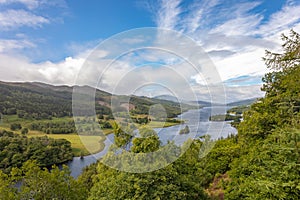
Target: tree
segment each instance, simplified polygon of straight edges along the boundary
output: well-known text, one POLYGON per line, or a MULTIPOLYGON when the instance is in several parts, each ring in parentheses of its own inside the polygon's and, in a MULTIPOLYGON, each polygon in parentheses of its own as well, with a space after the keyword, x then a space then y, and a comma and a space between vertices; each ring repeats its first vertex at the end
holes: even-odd
MULTIPOLYGON (((151 199, 208 199, 207 195, 204 192, 202 186, 202 176, 197 176, 197 169, 195 166, 198 160, 198 148, 200 144, 196 145, 192 145, 192 150, 185 154, 180 159, 164 168, 155 171, 144 173, 130 173, 121 171, 108 167, 100 162, 97 164, 97 171, 93 176, 93 185, 90 192, 89 200, 98 199, 151 199)), ((115 158, 119 160, 124 159, 130 159, 127 154, 124 152, 120 154, 115 158)), ((159 164, 161 160, 167 158, 162 154, 157 160, 153 160, 153 162, 159 164)), ((170 151, 178 150, 178 148, 174 145, 170 145, 170 151)), ((141 159, 146 154, 142 151, 138 151, 141 159)), ((153 135, 142 139, 146 139, 143 142, 152 137, 153 135)), ((132 162, 141 162, 138 160, 134 160, 133 158, 132 162)))
POLYGON ((21 132, 24 136, 25 135, 29 132, 28 128, 23 128, 21 132))
POLYGON ((34 199, 38 200, 49 199, 57 199, 74 200, 72 199, 85 200, 88 196, 88 192, 85 186, 82 181, 77 181, 71 177, 69 169, 65 165, 62 170, 55 166, 53 166, 51 170, 46 169, 42 169, 38 166, 36 162, 32 161, 28 161, 20 168, 14 168, 8 176, 0 171, 0 199, 6 200, 17 199, 15 200, 28 199, 34 199), (18 184, 19 188, 15 187, 16 184, 18 184))
POLYGON ((132 142, 133 144, 132 148, 131 146, 131 151, 135 153, 146 153, 153 152, 158 150, 160 146, 160 142, 159 138, 157 134, 154 130, 146 128, 142 128, 144 129, 140 129, 140 135, 143 137, 139 138, 134 138, 132 142))
POLYGON ((127 146, 125 145, 128 145, 132 137, 133 137, 131 131, 133 130, 126 129, 126 130, 118 125, 116 122, 113 122, 112 127, 113 127, 115 138, 114 136, 115 144, 118 147, 123 147, 123 148, 127 146))
POLYGON ((0 169, 0 199, 3 200, 7 200, 16 199, 17 197, 17 188, 12 187, 12 183, 13 183, 12 179, 6 174, 4 174, 0 169))
POLYGON ((22 128, 21 124, 17 123, 13 123, 10 125, 10 129, 14 131, 14 130, 18 130, 22 129, 22 128))
POLYGON ((250 140, 253 135, 257 138, 265 138, 273 132, 271 131, 277 127, 287 126, 287 124, 292 125, 293 122, 297 117, 299 120, 300 102, 300 35, 292 30, 289 37, 284 35, 282 37, 284 42, 283 47, 283 53, 273 53, 269 51, 266 51, 266 55, 264 59, 267 66, 272 71, 266 74, 263 79, 264 84, 261 91, 265 91, 265 98, 260 99, 258 102, 252 105, 250 110, 244 113, 244 121, 239 126, 239 134, 246 135, 251 135, 250 140), (250 128, 252 131, 248 131, 250 128))
POLYGON ((299 151, 300 147, 300 77, 300 35, 292 30, 289 36, 282 35, 283 43, 283 53, 274 53, 267 51, 264 59, 268 68, 273 71, 267 73, 263 79, 264 83, 262 90, 266 92, 265 97, 253 104, 249 110, 244 113, 244 120, 238 127, 238 131, 239 135, 238 139, 241 146, 240 157, 234 160, 231 164, 231 169, 228 173, 231 180, 227 183, 225 197, 229 199, 298 199, 300 195, 300 186, 299 188, 300 155, 299 151))

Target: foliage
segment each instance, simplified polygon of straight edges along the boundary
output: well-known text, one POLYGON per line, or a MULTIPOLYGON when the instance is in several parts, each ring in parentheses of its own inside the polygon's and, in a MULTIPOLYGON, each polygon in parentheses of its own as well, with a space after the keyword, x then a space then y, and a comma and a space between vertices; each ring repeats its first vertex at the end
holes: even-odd
POLYGON ((298 199, 300 195, 300 189, 299 185, 300 175, 299 176, 300 166, 299 142, 300 136, 300 87, 300 35, 292 30, 290 36, 282 36, 284 42, 283 47, 283 53, 272 53, 267 51, 264 59, 268 67, 274 71, 267 73, 263 79, 264 83, 262 90, 266 92, 265 97, 254 103, 248 111, 244 113, 244 121, 238 126, 239 142, 242 147, 239 158, 236 158, 230 165, 229 175, 231 180, 224 185, 226 190, 225 197, 228 199, 298 199))
POLYGON ((25 135, 28 134, 29 131, 28 128, 24 128, 21 130, 21 134, 25 135))
POLYGON ((248 105, 240 105, 242 106, 238 106, 228 109, 226 113, 227 114, 221 114, 210 116, 209 119, 211 121, 231 121, 231 124, 232 126, 237 128, 243 117, 243 113, 249 110, 250 108, 250 106, 248 105))
POLYGON ((76 131, 75 123, 72 119, 72 121, 64 122, 65 121, 59 122, 39 122, 31 123, 29 127, 31 131, 32 130, 36 130, 41 131, 48 134, 62 134, 75 133, 76 131))
POLYGON ((132 148, 131 146, 131 151, 135 153, 145 153, 154 152, 158 150, 160 146, 160 141, 158 136, 156 132, 152 130, 147 128, 143 128, 142 130, 141 128, 139 132, 141 136, 140 138, 134 138, 132 142, 133 144, 132 148))
POLYGON ((132 137, 133 137, 132 134, 132 130, 129 129, 123 130, 123 128, 119 126, 115 121, 112 125, 114 129, 114 136, 115 144, 117 147, 121 147, 125 148, 129 143, 132 137))
POLYGON ((46 137, 40 137, 30 138, 9 132, 5 131, 0 131, 0 169, 7 173, 14 167, 20 167, 26 161, 31 159, 37 160, 37 163, 41 166, 50 166, 54 164, 62 163, 72 159, 73 156, 70 142, 64 139, 57 140, 46 137))
POLYGON ((51 170, 46 169, 40 169, 36 162, 28 161, 19 169, 14 167, 12 171, 9 175, 3 174, 0 170, 0 198, 4 200, 6 199, 8 200, 13 199, 17 200, 28 199, 44 200, 45 199, 60 199, 71 200, 76 199, 81 200, 87 199, 87 190, 85 186, 81 181, 77 181, 73 179, 70 175, 70 171, 64 166, 62 170, 55 166, 53 166, 51 170), (16 188, 15 185, 18 185, 19 188, 16 188))
POLYGON ((181 129, 179 133, 180 134, 188 134, 190 131, 189 127, 186 125, 185 128, 181 129))
MULTIPOLYGON (((202 187, 201 184, 202 176, 195 176, 197 171, 195 164, 198 159, 197 151, 193 151, 184 155, 185 159, 181 159, 178 161, 165 167, 155 171, 144 173, 132 173, 121 171, 108 167, 102 163, 98 163, 97 172, 93 177, 93 186, 92 186, 89 199, 207 199, 202 187)), ((152 166, 161 164, 167 157, 162 153, 151 162, 152 166)), ((132 159, 135 165, 141 161, 133 158, 128 157, 127 153, 124 152, 117 156, 116 160, 132 159)), ((136 151, 139 152, 137 156, 144 162, 147 154, 141 153, 145 151, 136 151)), ((174 153, 179 150, 173 143, 168 146, 170 152, 174 151, 174 153)), ((152 135, 145 138, 144 143, 156 135, 152 135)), ((153 143, 152 150, 156 149, 156 143, 153 143)), ((140 166, 148 167, 142 161, 140 166)))
POLYGON ((13 131, 22 129, 22 128, 21 124, 17 123, 14 123, 10 125, 10 129, 13 131))
MULTIPOLYGON (((59 117, 72 116, 72 99, 73 89, 80 86, 71 87, 63 86, 54 86, 41 83, 10 83, 0 82, 0 113, 7 115, 12 115, 17 114, 19 118, 40 120, 43 119, 52 119, 52 117, 59 117)), ((150 106, 157 104, 161 104, 166 110, 168 117, 174 118, 181 113, 181 108, 179 103, 163 100, 147 98, 148 97, 142 97, 130 96, 130 102, 134 107, 131 113, 138 114, 148 114, 150 106)), ((98 116, 106 115, 108 118, 105 120, 113 119, 111 108, 110 109, 112 95, 106 92, 97 89, 92 92, 95 92, 95 109, 98 116)), ((77 112, 83 116, 85 115, 85 107, 81 108, 77 108, 77 112)), ((84 89, 91 90, 92 88, 87 87, 84 89)))
POLYGON ((232 180, 227 187, 227 193, 226 198, 231 199, 297 199, 300 195, 299 179, 300 163, 299 141, 300 135, 300 131, 287 128, 282 130, 277 129, 269 136, 265 140, 258 142, 255 146, 251 146, 247 151, 247 154, 243 154, 240 158, 234 161, 231 165, 232 170, 229 173, 232 180))
MULTIPOLYGON (((299 179, 300 161, 300 72, 300 36, 292 30, 290 37, 283 36, 284 43, 283 47, 284 53, 278 54, 267 51, 265 59, 267 65, 272 71, 264 76, 264 85, 262 90, 266 92, 264 97, 242 111, 236 109, 231 111, 243 116, 244 120, 238 124, 238 135, 232 135, 227 138, 214 141, 208 139, 203 142, 203 138, 187 141, 181 148, 170 142, 162 147, 156 132, 150 129, 140 129, 140 137, 133 138, 133 130, 121 128, 118 124, 114 123, 115 144, 100 162, 85 169, 81 177, 76 181, 69 176, 69 171, 65 168, 61 171, 54 167, 51 171, 41 169, 34 163, 28 162, 20 169, 13 168, 8 176, 0 170, 0 199, 132 199, 209 199, 204 190, 206 187, 211 198, 240 199, 299 199, 300 193, 299 179), (199 152, 205 151, 206 145, 215 145, 205 157, 199 156, 199 152), (22 183, 19 190, 13 187, 18 181, 22 183), (139 173, 141 169, 152 172, 139 173), (108 167, 102 163, 107 163, 113 167, 108 167), (161 168, 172 161, 172 163, 163 168, 161 168), (119 171, 120 167, 126 171, 119 171), (152 171, 153 167, 158 170, 152 171)), ((22 163, 23 155, 29 155, 30 150, 37 151, 36 155, 47 157, 45 153, 48 148, 54 147, 57 142, 47 138, 29 139, 24 136, 18 136, 10 132, 2 131, 0 139, 1 161, 1 166, 12 165, 22 163), (47 149, 38 151, 46 145, 47 149)), ((154 101, 144 98, 133 98, 131 103, 138 109, 130 111, 143 113, 147 111, 154 101)), ((176 113, 176 107, 168 103, 171 113, 176 113)), ((65 147, 69 145, 61 141, 59 147, 65 147)), ((17 111, 11 108, 5 112, 13 113, 17 111)), ((41 158, 32 156, 39 164, 41 158)))

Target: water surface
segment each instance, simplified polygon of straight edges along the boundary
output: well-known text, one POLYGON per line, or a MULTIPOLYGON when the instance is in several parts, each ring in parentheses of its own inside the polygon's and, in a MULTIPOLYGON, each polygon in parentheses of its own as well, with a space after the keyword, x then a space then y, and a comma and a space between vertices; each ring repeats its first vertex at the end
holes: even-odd
MULTIPOLYGON (((230 134, 236 134, 237 130, 230 125, 229 123, 225 122, 213 122, 209 121, 209 116, 219 114, 224 114, 229 107, 215 107, 213 108, 209 107, 205 107, 198 110, 190 110, 178 116, 178 120, 179 119, 185 120, 186 123, 184 124, 163 128, 156 128, 155 130, 158 134, 163 146, 169 141, 174 141, 176 145, 180 145, 184 143, 188 138, 196 138, 203 135, 208 134, 214 139, 222 137, 226 137, 230 134), (184 134, 180 135, 179 131, 185 127, 187 124, 190 130, 190 134, 184 134)), ((113 134, 109 134, 104 142, 105 146, 104 150, 98 153, 92 155, 86 156, 82 159, 79 157, 74 157, 72 161, 68 162, 67 166, 68 165, 71 171, 71 175, 76 178, 82 173, 82 169, 87 166, 95 162, 102 157, 103 157, 113 142, 114 138, 113 134)))

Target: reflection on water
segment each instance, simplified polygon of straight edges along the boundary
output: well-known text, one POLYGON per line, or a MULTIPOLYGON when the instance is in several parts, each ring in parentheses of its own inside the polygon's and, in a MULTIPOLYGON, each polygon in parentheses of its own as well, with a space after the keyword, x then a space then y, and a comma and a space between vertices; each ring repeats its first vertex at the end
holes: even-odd
MULTIPOLYGON (((208 134, 214 139, 222 137, 226 137, 230 134, 236 134, 237 130, 225 122, 209 122, 209 115, 224 114, 228 108, 224 107, 214 107, 213 109, 210 107, 206 107, 199 110, 191 110, 182 114, 178 118, 186 121, 185 124, 169 127, 163 128, 156 128, 155 130, 158 134, 163 145, 170 141, 174 141, 178 145, 182 144, 189 138, 194 138, 208 134), (179 134, 179 131, 185 127, 187 124, 190 130, 190 134, 179 134)), ((71 171, 71 175, 76 178, 81 174, 83 168, 93 163, 94 163, 106 153, 109 147, 113 142, 114 138, 113 134, 108 135, 105 141, 105 149, 101 152, 92 155, 86 156, 82 159, 79 157, 74 157, 73 160, 68 163, 68 165, 71 171)))

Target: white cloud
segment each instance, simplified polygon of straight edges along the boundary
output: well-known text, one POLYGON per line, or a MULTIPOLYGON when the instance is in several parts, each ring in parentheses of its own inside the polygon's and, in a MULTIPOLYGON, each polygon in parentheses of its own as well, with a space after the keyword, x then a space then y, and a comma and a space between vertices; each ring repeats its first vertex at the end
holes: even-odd
POLYGON ((193 4, 189 10, 189 12, 188 16, 184 19, 183 20, 183 24, 187 24, 187 26, 181 25, 182 28, 186 29, 187 32, 191 34, 195 33, 199 28, 203 28, 208 21, 212 16, 211 15, 212 9, 219 4, 220 4, 220 1, 218 0, 203 0, 202 2, 198 2, 198 1, 193 4))
POLYGON ((159 0, 160 8, 158 11, 156 22, 157 22, 158 27, 169 29, 174 29, 179 19, 179 16, 177 16, 181 13, 181 9, 180 6, 181 0, 159 0))
MULTIPOLYGON (((291 0, 287 0, 284 6, 278 11, 274 13, 267 19, 265 15, 265 10, 260 12, 254 9, 263 4, 257 1, 250 2, 222 1, 216 0, 210 1, 206 0, 196 1, 184 6, 177 0, 169 0, 167 5, 165 1, 157 1, 162 4, 157 12, 156 22, 159 27, 166 28, 172 28, 180 32, 186 33, 198 42, 208 52, 217 68, 223 82, 236 79, 242 76, 259 77, 263 76, 268 70, 263 63, 262 58, 266 49, 273 51, 278 51, 281 46, 280 33, 287 33, 289 29, 293 28, 297 31, 300 26, 300 17, 299 13, 300 7, 299 2, 291 0)), ((227 91, 231 97, 228 99, 239 98, 247 98, 263 94, 259 90, 261 84, 253 83, 253 87, 249 86, 237 87, 228 87, 227 91)), ((193 75, 194 80, 200 84, 196 88, 205 83, 204 79, 197 75, 193 75)), ((257 77, 252 80, 259 80, 257 77)))
POLYGON ((41 63, 32 63, 26 58, 19 56, 15 55, 8 55, 0 54, 0 80, 5 81, 37 81, 44 82, 57 85, 60 84, 65 84, 72 85, 75 83, 76 77, 78 73, 80 68, 84 61, 84 59, 80 58, 75 58, 69 57, 62 61, 57 63, 49 62, 49 61, 41 63))
POLYGON ((34 45, 31 41, 25 39, 17 40, 1 40, 0 38, 0 53, 5 53, 18 49, 31 48, 35 47, 35 43, 34 45))
POLYGON ((49 22, 49 20, 41 16, 36 15, 30 12, 23 10, 14 10, 10 9, 12 10, 8 10, 1 12, 0 13, 0 27, 2 31, 14 29, 24 26, 33 27, 40 27, 44 24, 50 23, 49 22))
POLYGON ((300 22, 300 14, 299 16, 300 5, 295 5, 291 4, 293 5, 287 5, 283 7, 280 11, 273 14, 268 22, 259 27, 259 29, 254 33, 259 34, 260 34, 266 37, 274 35, 286 30, 289 29, 295 25, 295 24, 300 22))
POLYGON ((251 32, 256 29, 256 27, 260 24, 263 17, 259 15, 250 15, 246 16, 240 17, 233 19, 229 20, 222 24, 223 25, 218 26, 214 29, 209 32, 212 33, 222 33, 227 36, 241 35, 248 36, 246 35, 251 35, 251 32))
MULTIPOLYGON (((252 12, 251 11, 258 6, 261 5, 261 2, 232 3, 216 1, 218 0, 210 1, 203 0, 201 1, 197 1, 185 10, 180 5, 177 1, 170 0, 167 7, 177 7, 176 21, 173 20, 172 27, 179 31, 183 31, 203 45, 206 48, 213 46, 217 49, 209 49, 209 51, 218 50, 231 50, 232 52, 236 52, 245 48, 248 48, 249 45, 267 48, 274 48, 275 45, 269 37, 256 37, 259 35, 264 36, 264 33, 270 33, 275 34, 280 26, 281 31, 286 30, 294 26, 297 21, 299 21, 300 17, 297 12, 300 8, 290 1, 279 11, 273 14, 270 19, 262 24, 263 17, 262 13, 252 12), (188 11, 189 14, 184 14, 184 11, 188 11)), ((158 12, 158 16, 162 16, 162 13, 169 11, 165 9, 160 9, 158 12)), ((156 17, 164 23, 164 18, 156 17)), ((158 21, 157 24, 159 26, 165 24, 158 21)), ((274 42, 278 44, 278 40, 274 42)))
POLYGON ((41 1, 38 0, 0 0, 0 4, 9 5, 9 4, 18 3, 24 4, 28 9, 34 9, 38 7, 39 6, 39 2, 41 1))
POLYGON ((47 7, 51 6, 55 6, 57 8, 66 8, 67 6, 65 0, 0 0, 0 5, 8 7, 15 4, 18 5, 23 5, 23 7, 29 10, 35 10, 40 8, 43 7, 43 8, 47 6, 47 7))

